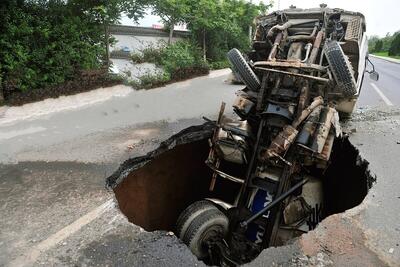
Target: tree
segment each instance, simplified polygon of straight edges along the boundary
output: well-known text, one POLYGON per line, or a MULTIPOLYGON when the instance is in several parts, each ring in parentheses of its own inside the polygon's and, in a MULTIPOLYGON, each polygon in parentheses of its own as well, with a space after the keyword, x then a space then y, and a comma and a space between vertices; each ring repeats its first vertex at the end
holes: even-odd
POLYGON ((393 42, 392 40, 390 48, 388 52, 389 56, 399 56, 400 54, 400 32, 396 33, 394 36, 393 42))
POLYGON ((381 40, 377 40, 375 44, 374 51, 374 52, 378 52, 382 51, 383 47, 383 41, 381 40))
POLYGON ((23 91, 43 88, 63 83, 76 77, 80 70, 100 68, 102 57, 108 65, 107 53, 109 37, 107 30, 107 25, 118 22, 122 12, 127 13, 133 19, 137 19, 143 16, 148 0, 1 0, 0 5, 0 89, 8 91, 15 90, 23 91))
POLYGON ((373 53, 375 50, 375 46, 377 41, 380 39, 379 36, 375 35, 368 37, 368 49, 370 53, 373 53))
POLYGON ((109 25, 117 23, 121 17, 122 13, 126 13, 128 17, 136 21, 140 18, 144 16, 145 12, 145 8, 147 7, 149 0, 70 0, 68 3, 76 7, 74 9, 84 12, 90 16, 96 24, 100 24, 103 29, 104 33, 105 55, 105 62, 108 68, 110 64, 109 53, 109 44, 110 36, 108 30, 109 25))
POLYGON ((242 0, 226 0, 222 1, 204 0, 199 0, 191 4, 191 16, 188 16, 187 21, 192 32, 200 41, 203 51, 203 56, 205 60, 211 53, 215 59, 225 58, 225 54, 230 48, 235 47, 242 49, 247 48, 249 44, 248 33, 249 26, 252 26, 254 18, 258 15, 264 13, 269 6, 265 6, 262 2, 258 5, 242 0))
POLYGON ((171 44, 172 38, 173 36, 174 26, 179 23, 185 23, 187 16, 190 11, 190 5, 193 4, 191 0, 154 0, 151 4, 153 11, 152 13, 159 16, 163 22, 169 29, 169 35, 168 44, 171 44))
POLYGON ((385 37, 381 39, 383 43, 383 49, 381 50, 385 51, 389 51, 390 48, 393 40, 394 39, 394 35, 392 35, 389 33, 387 33, 385 37))

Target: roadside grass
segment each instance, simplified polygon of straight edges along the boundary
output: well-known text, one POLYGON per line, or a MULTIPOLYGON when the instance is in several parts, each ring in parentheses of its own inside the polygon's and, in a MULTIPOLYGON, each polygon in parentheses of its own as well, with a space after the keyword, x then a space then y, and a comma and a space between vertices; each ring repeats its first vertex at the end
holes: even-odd
POLYGON ((389 57, 388 52, 374 52, 373 55, 379 56, 392 58, 396 59, 400 59, 400 56, 390 56, 389 57))

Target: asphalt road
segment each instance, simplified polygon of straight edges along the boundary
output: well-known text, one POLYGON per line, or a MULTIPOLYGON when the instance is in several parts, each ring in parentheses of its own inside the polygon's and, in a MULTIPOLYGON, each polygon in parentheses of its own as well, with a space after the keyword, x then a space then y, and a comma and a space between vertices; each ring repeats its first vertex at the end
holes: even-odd
MULTIPOLYGON (((215 71, 205 77, 201 77, 156 89, 136 91, 132 90, 128 94, 124 93, 123 97, 113 97, 105 101, 85 105, 85 103, 78 108, 69 109, 71 102, 63 99, 51 105, 46 105, 46 101, 38 104, 27 105, 18 112, 13 110, 11 114, 15 114, 24 119, 16 120, 8 117, 0 118, 0 162, 12 162, 36 160, 51 160, 66 161, 77 160, 84 162, 114 162, 120 153, 121 147, 112 148, 103 142, 97 144, 97 138, 119 133, 125 129, 132 133, 134 129, 151 128, 150 123, 156 123, 154 128, 158 129, 166 124, 180 120, 201 120, 201 116, 213 116, 222 101, 232 102, 235 96, 234 92, 241 86, 233 86, 224 82, 229 72, 228 70, 215 71), (41 109, 41 104, 46 110, 41 113, 36 111, 41 109), (52 108, 62 110, 59 112, 51 112, 52 108), (31 111, 38 114, 34 116, 28 116, 31 111), (46 148, 50 153, 44 152, 42 148, 46 148)), ((138 142, 142 139, 159 138, 157 130, 139 131, 135 138, 130 138, 132 143, 138 142)), ((100 98, 99 94, 92 93, 91 98, 100 98)), ((130 145, 129 140, 124 140, 125 146, 130 145)))
MULTIPOLYGON (((3 112, 0 122, 0 266, 30 266, 34 265, 55 266, 132 265, 143 266, 178 265, 192 265, 198 261, 174 236, 167 236, 163 233, 148 234, 138 227, 128 222, 113 203, 113 193, 105 189, 105 180, 126 158, 142 155, 158 146, 161 141, 189 126, 203 123, 201 116, 214 117, 223 99, 231 107, 235 91, 242 86, 234 86, 224 82, 228 76, 229 70, 214 71, 209 75, 147 91, 133 91, 126 93, 124 88, 115 90, 119 96, 103 101, 89 101, 85 94, 75 97, 68 97, 49 104, 50 100, 3 112), (78 108, 70 109, 71 98, 79 104, 78 108), (10 113, 22 119, 9 118, 10 113), (52 109, 61 110, 55 113, 52 109)), ((90 92, 90 98, 104 100, 103 92, 90 92)))
MULTIPOLYGON (((400 64, 391 63, 382 59, 374 57, 370 57, 371 61, 375 66, 376 71, 380 74, 380 78, 377 82, 370 79, 368 74, 366 74, 364 80, 363 85, 360 96, 357 103, 357 107, 368 107, 393 106, 400 106, 400 64)), ((368 70, 372 67, 368 66, 368 70)))
MULTIPOLYGON (((65 161, 78 160, 84 162, 114 162, 120 153, 113 148, 102 146, 90 146, 90 152, 87 145, 92 143, 89 139, 120 131, 114 129, 127 128, 131 131, 142 128, 144 124, 156 122, 161 125, 178 120, 193 119, 200 121, 202 116, 213 116, 222 100, 232 102, 234 97, 233 92, 239 88, 222 82, 227 77, 226 72, 214 72, 210 77, 196 79, 149 91, 134 91, 122 97, 115 97, 103 102, 83 106, 76 109, 63 110, 59 112, 44 114, 13 121, 3 120, 0 114, 0 162, 12 162, 36 160, 54 160, 65 161), (43 152, 43 147, 50 153, 43 152), (58 145, 62 145, 63 149, 58 145)), ((357 105, 360 108, 373 108, 391 105, 400 105, 400 95, 399 84, 400 64, 390 63, 377 58, 371 58, 381 76, 378 82, 372 81, 366 74, 357 105)), ((153 138, 157 138, 157 134, 153 131, 153 138)), ((132 142, 140 140, 139 135, 132 142)), ((63 105, 62 100, 58 105, 63 105)), ((157 124, 154 128, 160 128, 157 124)))
MULTIPOLYGON (((114 97, 104 101, 79 107, 30 117, 13 121, 0 120, 0 266, 65 265, 89 266, 114 264, 138 266, 171 265, 190 265, 199 264, 182 244, 173 237, 166 238, 165 233, 146 233, 138 227, 128 223, 112 203, 112 194, 104 188, 104 178, 114 170, 124 159, 146 153, 172 134, 190 125, 201 123, 201 115, 214 117, 222 100, 231 105, 236 90, 242 86, 229 85, 223 82, 227 76, 226 72, 217 72, 208 77, 203 77, 149 91, 130 92, 122 97, 114 97)), ((371 171, 377 175, 378 182, 360 209, 342 216, 352 224, 357 225, 357 229, 348 228, 350 240, 357 240, 350 235, 361 231, 360 247, 368 255, 362 259, 376 259, 393 266, 400 261, 400 227, 398 220, 400 197, 397 192, 400 186, 398 162, 400 137, 398 131, 400 123, 400 76, 400 65, 373 58, 373 62, 381 76, 378 82, 372 81, 366 76, 355 114, 346 127, 354 132, 350 139, 371 164, 371 171)), ((301 245, 289 249, 285 247, 278 251, 268 250, 259 259, 263 262, 297 263, 299 255, 308 254, 306 263, 313 259, 301 245)), ((332 249, 332 253, 324 256, 327 263, 332 259, 340 261, 337 257, 347 257, 332 249)), ((329 220, 320 229, 330 228, 329 220)))

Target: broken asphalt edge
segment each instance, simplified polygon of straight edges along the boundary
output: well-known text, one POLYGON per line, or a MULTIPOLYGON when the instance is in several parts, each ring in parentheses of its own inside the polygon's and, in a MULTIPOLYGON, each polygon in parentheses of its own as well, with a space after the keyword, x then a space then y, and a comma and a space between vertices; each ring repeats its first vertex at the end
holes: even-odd
MULTIPOLYGON (((395 263, 381 254, 376 250, 368 240, 367 236, 368 230, 360 221, 359 214, 369 207, 371 200, 372 188, 360 205, 343 213, 332 215, 328 217, 315 229, 293 241, 293 243, 280 247, 274 247, 266 249, 252 262, 247 266, 255 266, 268 263, 273 264, 298 264, 305 265, 312 264, 317 262, 327 264, 339 265, 349 263, 349 258, 351 254, 351 263, 357 266, 370 263, 381 265, 395 266, 395 263)), ((189 127, 174 135, 160 144, 158 148, 150 152, 143 156, 129 159, 124 162, 111 176, 107 178, 106 183, 108 189, 114 188, 126 178, 129 173, 144 166, 157 156, 177 146, 207 138, 212 134, 214 127, 213 123, 206 123, 199 125, 189 127)), ((360 160, 363 162, 364 158, 359 149, 355 145, 355 149, 360 153, 360 160)))
POLYGON ((143 156, 131 158, 122 163, 118 169, 110 176, 106 180, 106 189, 113 189, 120 183, 133 171, 138 169, 142 167, 159 155, 167 151, 172 149, 176 146, 198 141, 203 140, 211 136, 213 131, 215 127, 213 123, 207 121, 205 124, 199 125, 189 127, 182 130, 161 143, 158 148, 154 150, 149 152, 143 156))
MULTIPOLYGON (((271 265, 286 266, 290 265, 299 266, 323 266, 327 265, 332 266, 398 266, 398 262, 386 255, 374 245, 371 237, 375 234, 363 224, 361 216, 363 212, 371 206, 373 202, 374 187, 372 187, 363 201, 357 206, 342 213, 335 214, 327 217, 313 230, 296 239, 290 244, 284 246, 267 248, 252 262, 246 266, 261 266, 271 265)), ((356 145, 352 144, 359 153, 360 160, 364 160, 365 156, 356 145)), ((370 163, 369 170, 374 177, 376 173, 370 163)), ((351 135, 349 139, 351 143, 351 135)))

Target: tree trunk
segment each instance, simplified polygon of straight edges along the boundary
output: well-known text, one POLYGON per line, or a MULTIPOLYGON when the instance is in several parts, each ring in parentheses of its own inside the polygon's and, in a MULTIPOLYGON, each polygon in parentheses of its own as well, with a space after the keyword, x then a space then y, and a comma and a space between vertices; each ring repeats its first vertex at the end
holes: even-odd
POLYGON ((1 105, 4 101, 3 89, 2 89, 0 85, 0 103, 1 105))
POLYGON ((169 46, 172 42, 173 35, 174 29, 174 23, 171 23, 169 31, 169 35, 168 44, 169 46))
POLYGON ((204 28, 203 31, 203 60, 205 61, 207 60, 206 55, 206 33, 204 28))
POLYGON ((104 23, 105 31, 105 39, 106 51, 106 55, 105 60, 106 58, 106 64, 108 70, 110 66, 110 62, 109 45, 109 32, 107 23, 104 23))

